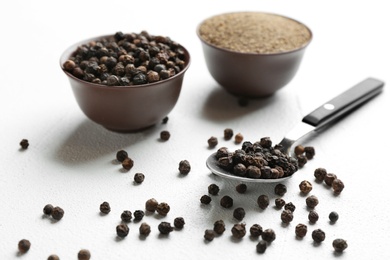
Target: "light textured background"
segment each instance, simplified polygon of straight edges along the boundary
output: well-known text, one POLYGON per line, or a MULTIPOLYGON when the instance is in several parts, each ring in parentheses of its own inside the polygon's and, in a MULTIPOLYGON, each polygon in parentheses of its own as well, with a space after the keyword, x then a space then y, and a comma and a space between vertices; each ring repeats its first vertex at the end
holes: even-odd
POLYGON ((250 184, 246 195, 235 193, 236 183, 213 176, 205 166, 205 160, 212 151, 207 148, 207 139, 213 134, 220 139, 219 145, 234 149, 239 146, 222 138, 226 126, 244 135, 245 140, 255 141, 264 136, 269 136, 276 142, 307 113, 353 85, 370 76, 389 82, 389 16, 384 1, 189 1, 65 1, 43 2, 13 0, 1 8, 0 117, 0 259, 45 259, 54 252, 62 259, 76 259, 80 248, 90 249, 93 259, 249 259, 257 257, 272 259, 388 259, 390 255, 387 244, 390 227, 388 220, 388 152, 389 142, 386 135, 390 132, 388 116, 390 100, 386 85, 383 93, 351 115, 309 141, 316 149, 316 157, 286 183, 288 191, 284 198, 297 206, 292 224, 285 226, 280 223, 280 212, 271 206, 263 211, 256 206, 258 195, 269 194, 273 206, 273 185, 250 184), (122 134, 111 132, 87 119, 76 104, 67 79, 59 67, 59 56, 68 46, 82 39, 118 31, 137 32, 146 30, 153 34, 167 35, 186 46, 192 57, 191 65, 185 76, 182 92, 176 107, 169 115, 169 122, 136 134, 122 134), (205 65, 200 43, 195 32, 198 23, 209 16, 224 12, 247 10, 274 12, 294 18, 308 25, 314 34, 297 75, 287 86, 269 98, 251 101, 248 107, 238 107, 236 98, 223 91, 210 76, 205 65), (258 256, 255 249, 257 240, 247 235, 240 242, 232 238, 230 229, 235 222, 232 216, 233 209, 221 209, 218 199, 226 193, 234 198, 234 207, 243 206, 247 212, 245 219, 248 228, 255 223, 275 230, 277 237, 263 256, 258 256), (138 234, 139 223, 131 223, 129 237, 118 241, 115 231, 122 211, 144 209, 145 200, 153 197, 172 206, 168 216, 148 215, 143 219, 153 227, 150 236, 142 240, 138 234), (314 225, 308 224, 305 197, 299 194, 298 184, 305 179, 314 184, 313 192, 320 200, 317 210, 321 219, 314 225), (324 167, 344 181, 346 188, 340 196, 334 196, 329 188, 315 182, 313 172, 316 167, 324 167), (186 224, 184 230, 172 232, 168 237, 160 236, 156 226, 162 221, 171 221, 178 216, 185 217, 186 224), (204 242, 203 233, 219 218, 227 223, 227 231, 210 243, 204 242), (65 210, 65 217, 56 224, 42 215, 42 208, 48 203, 60 206, 65 210), (114 159, 118 149, 126 149, 135 162, 134 169, 124 173, 114 159), (221 186, 220 195, 208 206, 202 206, 199 200, 212 182, 221 186), (332 240, 339 237, 347 240, 350 247, 342 254, 334 254, 332 240), (33 245, 27 255, 17 256, 17 243, 21 238, 29 239, 33 245), (294 229, 297 223, 307 223, 310 232, 302 241, 295 238, 294 229), (310 233, 317 227, 326 231, 326 240, 320 245, 313 244, 310 233), (192 169, 188 176, 180 176, 176 167, 182 159, 190 160, 192 169), (113 208, 107 216, 99 215, 99 204, 107 200, 113 208), (147 177, 142 185, 133 185, 133 175, 142 171, 147 177), (340 220, 332 226, 326 218, 331 210, 340 213, 340 220), (171 139, 167 142, 159 142, 159 132, 164 129, 171 131, 171 139), (28 138, 31 146, 25 151, 18 150, 21 138, 28 138))

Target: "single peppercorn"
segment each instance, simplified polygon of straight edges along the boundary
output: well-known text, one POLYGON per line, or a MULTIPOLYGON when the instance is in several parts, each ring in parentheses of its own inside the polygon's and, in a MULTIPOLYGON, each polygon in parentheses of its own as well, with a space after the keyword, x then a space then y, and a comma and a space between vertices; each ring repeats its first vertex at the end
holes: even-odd
POLYGON ((325 240, 326 234, 325 236, 325 232, 320 229, 317 229, 312 232, 312 237, 315 242, 320 243, 325 240))
POLYGON ((134 220, 137 221, 141 221, 143 218, 145 214, 144 211, 140 210, 135 210, 133 216, 134 214, 134 220))
POLYGON ((151 230, 151 229, 150 225, 144 222, 144 223, 141 224, 139 228, 139 231, 140 235, 147 236, 150 234, 151 230))
POLYGON ((298 224, 295 228, 295 233, 297 237, 304 238, 302 237, 306 236, 307 232, 307 226, 303 224, 298 224))
POLYGON ((257 200, 257 203, 260 208, 264 210, 265 209, 269 206, 269 200, 268 196, 263 194, 264 195, 260 195, 257 200))
POLYGON ((111 211, 110 204, 108 202, 104 201, 101 205, 100 203, 100 212, 106 214, 107 214, 111 211))
POLYGON ((23 254, 29 251, 30 247, 31 247, 31 243, 30 241, 26 239, 23 239, 18 242, 18 248, 19 252, 23 254))
POLYGON ((290 203, 286 203, 284 206, 285 211, 286 210, 291 210, 289 211, 294 212, 296 208, 296 207, 292 202, 288 202, 290 203))
POLYGON ((72 60, 66 60, 63 65, 64 69, 69 72, 72 72, 75 67, 76 67, 76 63, 72 60))
POLYGON ((336 175, 332 173, 327 173, 324 178, 324 180, 326 184, 327 185, 331 187, 334 180, 337 179, 337 175, 336 175))
POLYGON ((240 144, 243 140, 244 138, 242 134, 240 133, 239 133, 235 135, 235 142, 236 144, 240 144))
POLYGON ((298 155, 297 157, 298 165, 300 168, 305 167, 303 166, 307 163, 307 159, 305 155, 298 155))
POLYGON ((293 214, 294 213, 289 210, 283 210, 281 214, 281 218, 282 222, 286 224, 290 223, 293 219, 294 218, 293 214))
POLYGON ((170 132, 165 130, 163 131, 161 131, 160 134, 160 139, 164 141, 166 141, 170 139, 170 132))
POLYGON ((259 253, 264 253, 266 251, 267 247, 267 242, 263 240, 261 240, 257 243, 256 247, 256 251, 259 253))
POLYGON ((167 124, 167 123, 169 119, 169 117, 167 116, 163 118, 162 123, 163 124, 167 124))
POLYGON ((275 201, 275 207, 279 209, 283 208, 283 205, 284 207, 286 203, 285 202, 282 198, 276 198, 275 201))
POLYGON ((317 211, 311 210, 308 215, 308 220, 309 218, 310 223, 316 223, 318 221, 319 217, 318 213, 316 212, 317 211))
POLYGON ((218 195, 218 194, 220 190, 219 186, 215 184, 211 184, 208 186, 208 190, 209 194, 214 195, 218 195))
POLYGON ((20 141, 20 145, 22 149, 27 149, 29 145, 29 141, 27 139, 23 139, 20 141))
POLYGON ((333 211, 329 214, 329 220, 333 223, 337 222, 337 221, 339 218, 339 216, 337 212, 333 211))
POLYGON ((233 171, 234 175, 241 176, 241 177, 245 177, 247 173, 247 169, 245 165, 241 163, 236 164, 233 168, 233 171))
POLYGON ((335 179, 332 183, 332 187, 335 194, 340 194, 343 190, 345 186, 343 182, 339 179, 335 179))
POLYGON ((261 236, 261 235, 263 231, 262 227, 258 224, 253 224, 250 228, 250 233, 252 237, 256 237, 256 238, 260 236, 261 236))
POLYGON ((116 158, 119 162, 123 162, 127 157, 128 159, 128 153, 124 150, 119 150, 116 154, 116 158))
POLYGON ((312 185, 309 181, 305 180, 303 181, 299 184, 299 188, 302 193, 305 194, 309 193, 312 189, 312 185))
POLYGON ((215 232, 216 233, 220 235, 224 233, 225 229, 226 230, 224 221, 222 220, 218 220, 216 221, 215 221, 213 229, 215 232))
POLYGON ((264 148, 271 148, 272 146, 272 139, 271 141, 270 137, 262 137, 260 140, 260 146, 262 146, 264 148))
POLYGON ((60 260, 59 256, 54 254, 50 255, 47 259, 48 260, 60 260))
POLYGON ((155 212, 156 208, 157 210, 158 203, 156 199, 152 198, 148 200, 147 200, 145 204, 145 209, 150 212, 155 212))
POLYGON ((249 178, 258 179, 262 176, 262 173, 259 167, 252 165, 250 165, 247 167, 246 174, 249 178))
POLYGON ((244 209, 245 208, 240 207, 238 208, 236 208, 233 212, 233 217, 238 220, 240 221, 244 219, 246 213, 244 209))
POLYGON ((278 184, 274 187, 274 191, 276 195, 282 196, 287 192, 287 188, 286 185, 285 185, 281 183, 278 184))
POLYGON ((296 147, 295 145, 294 152, 296 156, 301 155, 305 152, 304 151, 305 147, 301 145, 297 145, 296 147))
POLYGON ((134 176, 134 182, 138 183, 139 184, 140 184, 144 181, 145 177, 146 176, 142 173, 136 173, 134 176))
POLYGON ((54 207, 51 213, 52 218, 59 221, 60 220, 63 218, 64 214, 64 210, 61 208, 57 206, 58 207, 54 207))
POLYGON ((206 229, 204 233, 204 239, 208 241, 212 241, 215 237, 215 233, 214 230, 208 229, 206 229))
POLYGON ((246 227, 245 229, 246 224, 245 223, 242 223, 238 224, 234 224, 234 225, 231 230, 233 237, 240 239, 245 236, 246 232, 246 227))
POLYGON ((226 195, 222 197, 220 201, 220 205, 224 208, 231 208, 233 205, 233 200, 230 196, 226 195))
POLYGON ((165 202, 162 202, 158 204, 156 209, 157 213, 163 216, 165 216, 169 213, 170 209, 170 208, 169 204, 165 202))
POLYGON ((174 224, 175 228, 180 229, 182 229, 184 227, 185 223, 185 221, 183 217, 176 217, 174 220, 174 224))
POLYGON ((315 151, 314 147, 310 146, 306 146, 304 149, 305 154, 306 158, 310 160, 313 159, 314 155, 315 155, 315 151))
POLYGON ((306 199, 306 205, 310 208, 314 208, 318 205, 319 201, 317 197, 314 195, 310 195, 312 196, 308 196, 306 199))
POLYGON ((227 128, 225 129, 224 130, 224 139, 226 140, 230 140, 233 136, 234 134, 232 129, 231 128, 227 128))
POLYGON ((243 183, 239 184, 236 186, 236 191, 241 194, 245 193, 247 190, 247 185, 243 183))
POLYGON ((314 175, 316 179, 317 180, 321 182, 324 181, 325 177, 327 173, 327 170, 324 168, 320 168, 322 167, 315 169, 314 174, 314 175))
POLYGON ((218 145, 218 141, 217 137, 213 136, 212 136, 208 139, 207 143, 208 141, 208 144, 209 148, 213 148, 217 146, 218 145))
POLYGON ((132 212, 128 210, 126 210, 122 212, 121 216, 121 220, 128 223, 129 222, 131 222, 132 216, 132 212))
POLYGON ((89 250, 85 249, 81 249, 78 253, 78 260, 89 260, 91 258, 91 254, 89 250))
POLYGON ((43 209, 43 213, 46 215, 51 215, 53 208, 54 208, 52 204, 48 204, 46 205, 45 205, 43 209))
POLYGON ((335 239, 332 243, 332 245, 335 251, 340 253, 344 251, 348 246, 347 241, 343 239, 337 238, 339 239, 335 239))
POLYGON ((126 170, 130 170, 134 165, 134 161, 130 158, 125 158, 122 163, 122 167, 126 170))
POLYGON ((126 237, 127 236, 129 232, 129 228, 127 224, 119 224, 118 226, 117 224, 116 230, 117 236, 118 236, 122 238, 126 237))
POLYGON ((173 231, 173 228, 169 222, 161 222, 158 226, 158 231, 159 229, 160 233, 166 235, 173 231))
POLYGON ((207 195, 203 195, 200 199, 200 201, 201 203, 206 205, 210 204, 211 200, 212 201, 211 197, 207 195))
POLYGON ((190 164, 188 160, 184 160, 180 161, 178 169, 181 175, 182 174, 188 174, 190 172, 191 168, 190 164))
POLYGON ((263 240, 269 243, 270 243, 276 239, 276 235, 273 229, 265 229, 267 230, 263 230, 262 235, 261 235, 263 240))

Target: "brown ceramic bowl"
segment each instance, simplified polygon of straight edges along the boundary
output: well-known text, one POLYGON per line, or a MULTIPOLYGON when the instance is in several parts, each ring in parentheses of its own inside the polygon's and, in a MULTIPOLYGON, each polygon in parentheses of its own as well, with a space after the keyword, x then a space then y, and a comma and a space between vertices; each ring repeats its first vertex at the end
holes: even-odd
POLYGON ((78 105, 88 118, 110 130, 121 132, 132 132, 142 130, 162 121, 174 107, 181 91, 184 75, 190 64, 190 54, 182 45, 181 47, 184 52, 185 67, 178 73, 170 78, 151 83, 141 85, 121 86, 111 86, 96 84, 79 79, 64 69, 63 64, 76 50, 81 45, 107 37, 106 35, 85 40, 77 43, 66 49, 60 58, 60 63, 61 67, 68 78, 78 105))
MULTIPOLYGON (((271 95, 281 88, 289 83, 295 75, 299 67, 306 48, 312 39, 312 34, 309 28, 296 20, 275 14, 259 13, 278 17, 300 25, 307 30, 308 39, 298 47, 288 50, 273 53, 243 52, 226 48, 214 43, 209 39, 205 39, 201 31, 203 24, 213 19, 220 17, 239 14, 257 14, 260 12, 240 12, 238 13, 227 13, 218 15, 208 18, 200 23, 197 28, 197 34, 201 42, 206 63, 209 71, 212 76, 221 86, 234 95, 253 98, 260 97, 265 97, 271 95)), ((210 33, 215 35, 218 28, 210 33)), ((230 30, 226 35, 233 35, 230 30)), ((240 19, 239 23, 243 22, 240 19)))

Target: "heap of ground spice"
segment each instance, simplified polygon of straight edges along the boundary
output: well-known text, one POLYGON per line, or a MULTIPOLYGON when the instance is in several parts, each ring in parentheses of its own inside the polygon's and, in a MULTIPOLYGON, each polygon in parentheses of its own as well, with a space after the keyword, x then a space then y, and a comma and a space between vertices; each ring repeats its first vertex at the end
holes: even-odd
POLYGON ((205 20, 199 27, 199 33, 202 39, 207 42, 218 47, 234 51, 246 53, 256 53, 265 54, 285 52, 297 49, 306 45, 311 40, 311 32, 306 26, 294 20, 278 15, 268 13, 256 12, 238 12, 236 13, 228 13, 215 16, 205 20))

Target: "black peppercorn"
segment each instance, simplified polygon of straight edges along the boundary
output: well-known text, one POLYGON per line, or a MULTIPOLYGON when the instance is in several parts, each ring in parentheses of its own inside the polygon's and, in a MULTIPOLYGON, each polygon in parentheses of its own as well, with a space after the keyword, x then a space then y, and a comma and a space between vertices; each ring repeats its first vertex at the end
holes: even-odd
POLYGON ((242 134, 240 133, 239 133, 235 135, 235 142, 236 144, 240 144, 243 140, 244 138, 242 134))
POLYGON ((234 225, 231 230, 233 237, 240 239, 245 236, 246 232, 245 223, 241 223, 239 224, 234 224, 234 225))
POLYGON ((226 195, 222 197, 220 201, 220 205, 225 208, 231 208, 233 205, 233 200, 230 196, 226 195))
POLYGON ((122 163, 122 167, 126 170, 130 170, 134 165, 134 161, 130 158, 125 158, 122 163))
POLYGON ((333 211, 329 214, 329 218, 332 223, 338 222, 337 221, 339 217, 338 213, 334 211, 333 211))
POLYGON ((263 230, 262 235, 261 235, 263 240, 269 243, 270 243, 276 239, 276 235, 273 229, 265 229, 267 230, 263 230))
POLYGON ((306 236, 307 232, 307 226, 303 224, 298 224, 295 229, 295 233, 297 237, 304 238, 302 237, 306 236))
POLYGON ((158 204, 156 209, 157 213, 163 216, 165 216, 169 213, 170 209, 170 208, 169 204, 165 203, 166 202, 162 202, 158 204))
POLYGON ((147 236, 150 234, 151 230, 150 224, 149 226, 147 223, 142 223, 139 228, 139 231, 140 235, 147 236))
POLYGON ((327 185, 331 187, 334 180, 338 178, 337 177, 335 174, 331 173, 327 173, 324 178, 324 180, 326 184, 327 185))
POLYGON ((205 229, 204 235, 204 239, 208 241, 212 241, 215 237, 215 232, 213 230, 209 229, 207 229, 206 231, 205 229))
POLYGON ((108 76, 106 80, 107 80, 107 85, 110 86, 116 86, 120 85, 119 83, 119 79, 118 77, 114 75, 109 75, 111 76, 108 76))
POLYGON ((286 203, 284 206, 285 211, 286 210, 291 210, 289 211, 294 212, 296 208, 294 204, 292 202, 288 202, 290 203, 286 203))
POLYGON ((147 82, 151 83, 156 82, 160 80, 160 76, 159 73, 158 73, 154 71, 151 71, 147 72, 147 82))
POLYGON ((121 217, 122 221, 126 222, 128 222, 126 223, 131 222, 132 216, 132 212, 128 210, 126 210, 122 212, 121 217))
POLYGON ((259 167, 252 165, 250 165, 247 167, 246 174, 249 178, 258 179, 262 176, 262 173, 259 167))
POLYGON ((127 236, 129 232, 129 228, 127 224, 119 224, 119 226, 118 224, 116 228, 117 236, 118 236, 122 238, 126 237, 127 236))
POLYGON ((185 223, 185 221, 183 217, 178 217, 174 219, 174 224, 175 228, 180 229, 182 229, 184 227, 185 223))
POLYGON ((319 201, 317 197, 313 195, 309 196, 306 199, 306 205, 310 208, 314 208, 318 205, 319 201))
POLYGON ((266 241, 262 240, 261 240, 257 243, 256 247, 256 251, 259 253, 264 253, 266 251, 267 247, 267 245, 266 241))
POLYGON ((232 129, 231 128, 227 128, 225 129, 224 130, 224 139, 226 140, 230 140, 233 136, 234 134, 232 129))
POLYGON ((243 183, 239 184, 236 186, 236 191, 241 194, 245 193, 247 190, 247 185, 243 183))
POLYGON ((281 218, 282 222, 286 224, 290 223, 293 219, 294 218, 293 214, 294 213, 289 210, 284 210, 281 214, 281 218))
POLYGON ((29 145, 29 141, 27 139, 23 139, 20 141, 20 145, 22 149, 27 149, 29 145))
POLYGON ((325 240, 325 232, 320 229, 317 229, 312 232, 312 237, 315 242, 320 243, 325 240))
POLYGON ((45 205, 43 209, 43 213, 46 215, 51 215, 53 208, 54 208, 53 205, 49 204, 45 205))
POLYGON ((272 142, 270 138, 271 137, 264 137, 260 139, 260 146, 262 146, 264 148, 271 148, 272 146, 272 142))
POLYGON ((308 218, 311 223, 316 223, 318 221, 319 217, 318 213, 316 211, 312 210, 311 210, 308 215, 308 218))
POLYGON ((219 235, 223 233, 225 230, 225 224, 223 220, 217 220, 214 224, 213 231, 214 229, 215 233, 219 234, 219 235))
POLYGON ((297 157, 298 165, 301 169, 307 162, 307 159, 305 155, 298 155, 297 157))
POLYGON ((257 203, 260 208, 264 210, 265 209, 268 207, 269 203, 269 199, 267 195, 260 195, 257 200, 257 203))
POLYGON ((315 151, 314 147, 310 146, 306 146, 304 149, 305 154, 307 159, 311 160, 314 156, 315 155, 315 151))
POLYGON ((335 179, 332 183, 332 187, 335 194, 340 194, 343 190, 345 186, 343 182, 339 179, 335 179))
POLYGON ((166 141, 170 139, 170 132, 165 130, 163 131, 161 131, 160 134, 160 139, 164 141, 166 141))
POLYGON ((64 214, 64 210, 61 208, 57 206, 58 207, 54 207, 51 213, 52 218, 56 220, 61 220, 63 218, 64 214))
POLYGON ((183 161, 180 161, 178 169, 179 169, 180 174, 188 174, 190 172, 191 168, 189 161, 185 160, 181 160, 183 161))
POLYGON ((74 71, 73 70, 76 66, 75 62, 71 60, 68 60, 64 62, 63 66, 66 71, 70 72, 74 71))
POLYGON ((163 124, 167 124, 167 123, 169 119, 169 117, 167 116, 163 118, 162 123, 163 124))
POLYGON ((250 232, 251 236, 256 237, 262 236, 261 235, 263 230, 261 226, 258 224, 253 224, 250 228, 250 232))
POLYGON ((48 260, 60 260, 59 256, 54 254, 50 255, 47 259, 48 260))
POLYGON ((316 170, 315 168, 314 175, 316 179, 317 180, 321 182, 324 181, 325 177, 327 173, 327 170, 324 168, 317 168, 316 170))
POLYGON ((218 141, 217 137, 212 136, 208 139, 207 143, 208 141, 208 144, 209 148, 213 148, 217 146, 218 145, 218 141))
POLYGON ((91 258, 91 254, 89 250, 85 249, 81 249, 78 253, 78 260, 89 260, 91 258))
POLYGON ((145 177, 146 176, 142 173, 136 173, 134 176, 134 182, 138 183, 139 184, 140 184, 144 181, 145 177))
POLYGON ((347 241, 343 239, 337 238, 339 239, 335 239, 332 243, 332 245, 335 251, 341 253, 339 252, 343 252, 348 246, 347 241))
POLYGON ((215 184, 211 184, 208 186, 208 190, 209 194, 214 195, 218 195, 218 194, 220 190, 219 186, 215 184))
POLYGON ((276 185, 274 189, 275 194, 281 196, 283 196, 287 191, 287 189, 286 185, 285 185, 281 183, 280 183, 276 185))
POLYGON ((304 146, 300 145, 296 145, 298 146, 295 146, 294 151, 294 153, 296 156, 301 155, 304 153, 304 148, 305 150, 304 146))
POLYGON ((145 214, 144 211, 140 210, 135 210, 133 216, 134 214, 134 220, 137 221, 141 221, 143 218, 145 214))
POLYGON ((283 208, 283 205, 284 207, 286 203, 285 202, 282 198, 276 198, 275 201, 275 207, 279 209, 283 208))
POLYGON ((211 197, 207 195, 203 195, 200 199, 200 201, 201 203, 206 205, 210 204, 211 200, 212 201, 211 197))
MULTIPOLYGON (((233 171, 234 175, 240 176, 243 177, 247 174, 247 169, 245 165, 241 163, 236 164, 233 168, 233 171)), ((258 174, 260 174, 259 172, 258 174)))
POLYGON ((240 221, 244 218, 246 213, 244 209, 245 208, 240 207, 238 208, 236 208, 233 212, 233 217, 238 220, 240 221))
POLYGON ((23 254, 29 251, 30 247, 31 247, 31 243, 30 241, 26 239, 23 239, 18 242, 18 248, 19 252, 23 254))
POLYGON ((158 226, 158 231, 159 229, 160 233, 166 235, 173 231, 173 228, 169 222, 161 222, 158 226))
POLYGON ((155 212, 156 208, 157 210, 158 203, 156 199, 152 198, 148 200, 147 200, 145 204, 145 209, 150 212, 155 212))
POLYGON ((309 193, 312 189, 312 185, 309 181, 305 180, 303 181, 299 184, 299 188, 301 192, 305 194, 309 193))
POLYGON ((108 214, 111 210, 110 205, 109 203, 105 201, 105 203, 104 201, 101 205, 100 203, 100 212, 106 214, 108 214))

